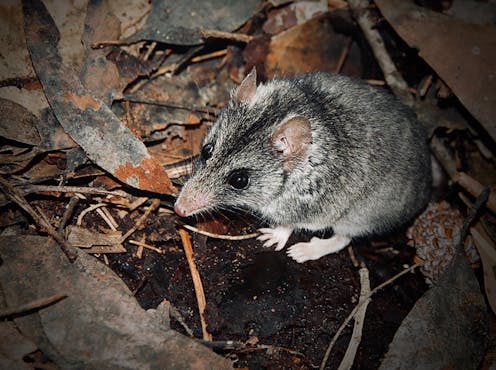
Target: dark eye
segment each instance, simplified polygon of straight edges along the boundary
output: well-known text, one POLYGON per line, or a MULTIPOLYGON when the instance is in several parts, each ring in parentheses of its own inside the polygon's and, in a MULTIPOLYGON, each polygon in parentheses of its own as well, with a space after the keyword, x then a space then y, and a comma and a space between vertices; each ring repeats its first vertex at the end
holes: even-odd
POLYGON ((204 145, 201 151, 201 156, 204 161, 209 160, 207 159, 211 158, 213 151, 213 145, 211 144, 207 144, 205 145, 204 145))
POLYGON ((228 176, 227 181, 233 188, 241 190, 247 188, 249 184, 249 176, 247 171, 245 170, 235 170, 228 176))

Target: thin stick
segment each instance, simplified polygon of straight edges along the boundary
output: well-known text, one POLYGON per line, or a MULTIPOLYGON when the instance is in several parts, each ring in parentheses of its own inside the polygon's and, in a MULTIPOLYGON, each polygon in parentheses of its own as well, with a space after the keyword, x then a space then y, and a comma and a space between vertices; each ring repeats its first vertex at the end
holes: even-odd
MULTIPOLYGON (((144 247, 141 245, 139 245, 136 254, 137 258, 140 259, 142 258, 144 247)), ((144 243, 146 239, 146 235, 142 235, 141 238, 141 242, 144 243)))
MULTIPOLYGON (((286 352, 296 356, 304 359, 307 361, 306 357, 303 353, 289 348, 271 345, 261 344, 248 344, 243 342, 230 340, 226 341, 209 341, 199 340, 199 342, 206 346, 210 348, 216 349, 231 350, 235 350, 238 352, 250 352, 262 350, 282 352, 286 352)), ((312 365, 311 367, 316 367, 312 365)))
POLYGON ((460 232, 459 247, 461 251, 470 226, 475 219, 478 215, 481 209, 487 201, 491 190, 487 188, 481 192, 477 198, 466 219, 465 219, 460 232))
POLYGON ((139 198, 138 198, 134 201, 129 204, 128 207, 129 211, 133 211, 150 199, 147 197, 141 197, 139 198))
POLYGON ((223 50, 216 51, 211 53, 200 55, 192 58, 191 61, 193 63, 197 63, 206 60, 216 58, 223 56, 225 56, 227 53, 227 49, 223 49, 223 50))
MULTIPOLYGON (((348 316, 342 324, 338 329, 328 347, 325 354, 320 366, 320 369, 324 369, 326 365, 329 356, 334 345, 344 329, 351 320, 352 320, 356 313, 360 308, 367 301, 363 301, 358 303, 356 307, 352 310, 348 316)), ((417 263, 402 271, 386 281, 379 285, 375 288, 368 294, 366 298, 370 298, 376 293, 402 276, 422 265, 422 263, 417 263)))
POLYGON ((414 101, 412 95, 410 94, 408 85, 399 72, 393 62, 385 47, 384 42, 373 21, 368 10, 369 0, 348 0, 349 7, 353 12, 355 19, 362 30, 384 75, 386 81, 388 85, 398 97, 400 97, 405 104, 412 106, 414 101))
POLYGON ((368 79, 364 81, 373 86, 384 86, 386 85, 386 81, 382 80, 372 79, 368 79))
POLYGON ((336 67, 334 72, 336 73, 340 73, 349 54, 353 41, 354 40, 350 37, 347 42, 345 46, 342 50, 336 67))
POLYGON ((16 189, 6 180, 0 176, 0 187, 3 192, 23 209, 35 219, 35 222, 57 242, 64 253, 71 263, 75 261, 78 256, 72 246, 63 238, 49 222, 46 222, 44 218, 35 211, 20 192, 16 189))
MULTIPOLYGON (((471 194, 476 197, 479 197, 486 188, 485 186, 481 184, 476 180, 467 174, 463 172, 456 172, 453 179, 455 181, 471 194)), ((488 208, 494 212, 496 212, 496 193, 492 188, 488 195, 487 199, 485 203, 488 208)))
POLYGON ((155 50, 157 43, 156 41, 152 41, 150 45, 148 47, 143 57, 143 60, 147 61, 154 50, 155 50))
POLYGON ((147 249, 152 250, 160 254, 163 254, 164 252, 164 251, 156 247, 150 245, 143 242, 133 240, 129 240, 129 243, 135 245, 140 246, 147 249))
POLYGON ((139 98, 132 95, 126 95, 123 97, 123 101, 140 104, 162 106, 171 108, 196 112, 209 113, 207 114, 218 115, 220 110, 214 107, 188 106, 183 105, 170 102, 165 102, 153 100, 139 98))
POLYGON ((200 30, 200 35, 201 33, 202 38, 214 38, 230 40, 245 43, 249 43, 254 37, 252 36, 240 33, 234 33, 222 31, 204 29, 206 30, 200 30))
POLYGON ((49 192, 72 193, 94 194, 97 195, 107 195, 122 196, 122 193, 100 189, 88 187, 68 186, 39 185, 31 184, 23 184, 15 187, 22 189, 25 194, 36 192, 49 192))
POLYGON ((64 293, 59 293, 46 298, 38 299, 22 305, 16 307, 10 308, 6 308, 0 309, 0 318, 9 317, 9 316, 18 315, 34 310, 43 308, 61 300, 68 295, 64 293))
POLYGON ((144 213, 138 220, 134 226, 123 235, 119 242, 121 244, 132 234, 143 225, 145 221, 153 211, 159 207, 160 203, 160 199, 153 199, 150 206, 147 209, 144 213))
POLYGON ((349 256, 351 260, 354 267, 359 267, 360 265, 360 264, 354 253, 352 246, 351 245, 347 248, 349 255, 349 256))
POLYGON ((180 227, 179 232, 187 259, 189 266, 193 282, 197 300, 199 311, 203 335, 204 340, 212 341, 212 335, 208 332, 206 323, 204 313, 206 306, 206 300, 202 283, 200 275, 193 258, 193 250, 189 233, 184 229, 180 227))
POLYGON ((77 220, 76 224, 79 226, 80 226, 85 215, 90 212, 94 210, 100 208, 98 207, 103 207, 107 205, 106 203, 96 203, 98 204, 94 204, 88 207, 81 212, 78 217, 77 220))
POLYGON ((189 225, 182 225, 184 228, 199 234, 207 236, 213 238, 227 240, 240 240, 251 239, 256 237, 260 235, 260 233, 254 233, 243 235, 224 235, 212 233, 205 231, 199 230, 199 229, 189 225))
POLYGON ((116 231, 119 226, 110 212, 107 207, 103 207, 98 209, 97 208, 97 212, 105 221, 111 230, 116 231))
POLYGON ((368 296, 370 293, 370 287, 369 272, 366 267, 362 267, 359 271, 361 289, 359 301, 360 305, 360 308, 354 316, 354 326, 352 336, 349 345, 338 369, 339 370, 351 369, 356 355, 356 353, 361 341, 363 328, 367 307, 371 300, 368 296))
POLYGON ((62 235, 66 224, 73 213, 75 208, 79 201, 79 198, 76 196, 72 196, 67 206, 63 216, 61 220, 57 229, 58 233, 62 235))
POLYGON ((433 136, 431 140, 430 147, 435 157, 451 179, 454 179, 457 173, 457 170, 454 159, 450 152, 437 136, 433 136))

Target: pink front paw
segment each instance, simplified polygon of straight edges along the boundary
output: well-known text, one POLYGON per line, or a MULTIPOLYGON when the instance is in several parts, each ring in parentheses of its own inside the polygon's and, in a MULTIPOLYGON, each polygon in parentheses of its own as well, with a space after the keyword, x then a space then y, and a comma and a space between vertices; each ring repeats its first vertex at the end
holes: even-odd
POLYGON ((350 243, 351 239, 344 236, 336 235, 328 239, 322 239, 314 237, 308 242, 297 243, 289 248, 287 254, 292 258, 299 263, 302 263, 311 260, 316 260, 328 254, 338 252, 350 243))
POLYGON ((257 239, 264 242, 264 247, 270 247, 276 245, 275 251, 279 251, 282 250, 286 244, 288 239, 292 232, 292 229, 287 227, 280 226, 275 228, 262 228, 258 230, 262 233, 257 239))

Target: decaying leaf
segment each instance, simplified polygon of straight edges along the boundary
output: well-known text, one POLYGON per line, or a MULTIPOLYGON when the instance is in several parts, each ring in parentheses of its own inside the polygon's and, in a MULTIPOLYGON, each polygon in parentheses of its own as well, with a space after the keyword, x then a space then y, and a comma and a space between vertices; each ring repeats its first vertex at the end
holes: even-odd
POLYGON ((168 306, 162 303, 157 310, 143 310, 120 278, 107 267, 79 249, 77 259, 72 265, 50 239, 44 237, 26 236, 11 237, 0 237, 0 256, 3 262, 0 268, 0 279, 7 304, 11 307, 39 298, 62 292, 66 294, 67 298, 55 304, 27 315, 13 319, 16 325, 24 336, 31 339, 47 356, 64 369, 190 369, 193 363, 197 369, 230 369, 229 362, 192 339, 185 337, 170 329, 168 322, 168 306))
POLYGON ((0 98, 0 136, 7 140, 0 146, 0 173, 8 174, 17 172, 23 169, 32 161, 35 156, 41 152, 38 147, 41 141, 37 128, 39 120, 30 112, 22 106, 9 100, 0 98))
POLYGON ((330 18, 323 15, 311 19, 303 23, 289 29, 273 37, 269 46, 269 51, 266 57, 265 64, 267 76, 271 78, 277 76, 299 74, 314 71, 323 71, 334 72, 338 63, 340 53, 348 42, 348 37, 334 31, 330 18))
POLYGON ((282 8, 273 10, 269 13, 268 20, 264 23, 263 28, 264 31, 269 34, 276 34, 282 31, 304 22, 307 20, 312 18, 318 14, 322 14, 328 10, 328 6, 327 2, 303 1, 299 1, 282 8))
POLYGON ((142 142, 133 135, 129 129, 120 122, 110 109, 101 101, 93 97, 83 86, 72 70, 62 63, 57 48, 59 35, 54 23, 47 11, 41 2, 25 0, 23 4, 25 19, 25 32, 29 50, 37 73, 49 101, 57 118, 66 131, 85 151, 90 159, 122 181, 134 187, 144 190, 161 193, 170 194, 176 191, 166 173, 154 158, 150 156, 142 142))
POLYGON ((8 100, 0 98, 0 136, 17 142, 30 145, 35 146, 40 144, 40 136, 36 128, 37 126, 37 118, 25 108, 18 104, 8 100))
POLYGON ((420 55, 439 75, 469 111, 484 127, 491 136, 496 139, 496 83, 494 68, 496 64, 496 28, 492 27, 466 23, 459 19, 420 7, 409 1, 395 0, 377 0, 375 2, 383 15, 396 31, 410 46, 418 49, 420 55))
POLYGON ((75 247, 84 248, 87 253, 124 253, 128 251, 120 244, 120 239, 122 236, 122 232, 118 231, 113 233, 105 234, 94 232, 83 227, 73 225, 69 225, 66 229, 66 237, 69 243, 75 247))
POLYGON ((115 64, 107 60, 106 55, 109 51, 102 49, 98 49, 92 48, 92 44, 101 40, 111 40, 118 39, 120 35, 120 23, 116 16, 111 13, 109 1, 89 1, 85 22, 84 32, 81 39, 82 42, 85 47, 85 57, 79 75, 82 82, 87 89, 91 91, 92 95, 99 98, 106 104, 110 106, 114 98, 120 95, 126 85, 125 81, 121 80, 115 64))
POLYGON ((259 5, 259 0, 236 0, 227 2, 223 0, 200 1, 194 2, 186 0, 174 1, 166 0, 152 2, 152 9, 145 26, 124 41, 128 43, 145 40, 162 42, 167 44, 182 45, 198 45, 204 42, 198 30, 205 29, 213 29, 223 31, 232 31, 240 27, 248 18, 252 16, 259 5))
POLYGON ((397 331, 380 368, 382 370, 398 369, 419 370, 457 369, 464 370, 477 369, 484 354, 487 340, 488 316, 487 308, 481 293, 478 282, 465 256, 459 254, 451 265, 439 279, 436 285, 425 293, 416 303, 397 331))
POLYGON ((0 322, 0 366, 4 369, 10 369, 29 370, 33 368, 23 361, 24 356, 36 350, 37 348, 34 344, 20 333, 12 322, 6 321, 0 322))

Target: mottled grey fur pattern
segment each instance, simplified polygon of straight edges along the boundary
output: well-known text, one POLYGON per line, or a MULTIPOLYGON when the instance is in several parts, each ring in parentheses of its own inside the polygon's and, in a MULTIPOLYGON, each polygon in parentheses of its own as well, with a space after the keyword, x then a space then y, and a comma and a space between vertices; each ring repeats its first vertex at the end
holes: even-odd
POLYGON ((212 157, 200 164, 187 185, 189 196, 194 195, 203 206, 194 213, 216 208, 248 208, 256 212, 273 225, 286 225, 291 228, 317 230, 331 228, 337 233, 351 237, 384 232, 409 221, 422 209, 430 197, 431 169, 426 134, 412 111, 383 89, 373 87, 347 77, 322 73, 314 73, 290 78, 276 79, 258 87, 255 98, 249 102, 238 102, 233 98, 220 115, 205 139, 204 144, 213 143, 212 157), (284 170, 281 158, 271 145, 272 136, 282 122, 290 116, 304 116, 311 124, 311 142, 306 160, 289 170, 284 170), (225 181, 230 172, 242 168, 249 172, 250 184, 246 190, 236 190, 225 181))

